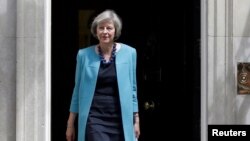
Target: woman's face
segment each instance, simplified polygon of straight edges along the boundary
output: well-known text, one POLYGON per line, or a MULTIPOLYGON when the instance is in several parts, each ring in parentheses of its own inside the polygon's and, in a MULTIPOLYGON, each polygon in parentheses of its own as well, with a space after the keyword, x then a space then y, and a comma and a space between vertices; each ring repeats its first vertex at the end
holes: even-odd
POLYGON ((100 43, 112 43, 115 35, 115 27, 113 22, 111 21, 103 21, 105 22, 101 22, 97 27, 97 36, 100 43))

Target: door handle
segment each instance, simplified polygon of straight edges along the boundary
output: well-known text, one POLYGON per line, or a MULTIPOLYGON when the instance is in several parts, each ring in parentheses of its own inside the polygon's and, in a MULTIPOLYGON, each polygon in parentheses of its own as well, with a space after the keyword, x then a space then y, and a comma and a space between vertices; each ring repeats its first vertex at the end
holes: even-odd
POLYGON ((155 107, 155 103, 152 101, 150 102, 145 102, 144 105, 144 109, 147 110, 152 109, 152 111, 155 107))

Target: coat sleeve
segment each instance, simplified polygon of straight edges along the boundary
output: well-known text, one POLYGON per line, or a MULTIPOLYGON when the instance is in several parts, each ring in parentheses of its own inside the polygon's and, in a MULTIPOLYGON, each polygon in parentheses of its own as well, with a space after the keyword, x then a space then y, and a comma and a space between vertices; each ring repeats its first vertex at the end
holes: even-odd
POLYGON ((76 61, 77 61, 76 65, 75 78, 75 85, 73 91, 72 100, 71 98, 70 112, 78 113, 79 107, 79 88, 80 84, 81 72, 81 57, 80 52, 79 50, 77 56, 76 61))
POLYGON ((137 78, 136 74, 137 60, 137 54, 135 49, 133 49, 132 54, 132 70, 133 68, 132 72, 133 70, 132 76, 133 74, 132 78, 133 82, 132 81, 132 85, 133 89, 132 87, 133 93, 133 112, 137 112, 139 111, 138 106, 137 91, 137 78))

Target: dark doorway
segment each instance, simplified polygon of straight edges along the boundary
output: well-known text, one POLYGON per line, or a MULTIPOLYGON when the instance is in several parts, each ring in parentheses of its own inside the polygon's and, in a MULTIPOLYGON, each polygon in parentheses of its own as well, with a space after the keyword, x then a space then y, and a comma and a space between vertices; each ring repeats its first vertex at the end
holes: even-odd
MULTIPOLYGON (((76 55, 79 48, 92 44, 95 42, 88 33, 81 33, 82 26, 82 22, 88 23, 90 21, 81 19, 81 12, 89 14, 88 16, 94 15, 105 9, 113 9, 119 14, 123 21, 123 28, 121 37, 118 41, 131 45, 137 49, 138 61, 137 75, 138 79, 138 92, 141 126, 141 136, 139 141, 152 141, 175 137, 175 139, 179 138, 179 131, 174 130, 176 126, 171 126, 173 121, 175 125, 186 126, 185 130, 180 130, 180 132, 188 132, 192 130, 192 141, 199 141, 200 135, 199 119, 200 117, 199 106, 200 88, 199 75, 199 46, 198 42, 200 37, 199 32, 199 17, 200 11, 196 8, 199 4, 199 0, 194 0, 186 6, 189 8, 181 8, 174 13, 170 10, 172 5, 169 5, 164 8, 158 8, 162 5, 153 1, 145 3, 144 6, 138 5, 130 5, 125 8, 120 8, 124 6, 123 4, 110 0, 103 2, 78 0, 78 1, 57 2, 52 0, 52 134, 52 141, 65 140, 66 125, 69 112, 69 108, 74 82, 76 55), (189 97, 183 96, 184 99, 188 98, 188 103, 191 103, 192 107, 178 107, 184 101, 178 97, 182 94, 180 87, 187 91, 184 93, 194 93, 189 97), (180 117, 180 111, 186 110, 191 111, 191 121, 180 117), (178 102, 175 104, 170 104, 172 101, 178 102), (177 93, 169 93, 174 90, 177 93), (174 53, 177 57, 172 57, 174 53), (175 29, 173 32, 171 28, 175 29)), ((124 4, 129 3, 124 0, 124 4)))
POLYGON ((192 140, 195 141, 200 141, 201 139, 200 133, 201 131, 201 125, 200 127, 201 122, 200 117, 201 119, 201 99, 201 89, 200 82, 201 76, 200 70, 201 72, 200 66, 201 68, 200 62, 201 64, 201 56, 200 52, 201 48, 201 8, 200 4, 201 6, 200 0, 193 0, 186 3, 184 15, 185 32, 184 37, 184 67, 185 89, 189 95, 190 93, 191 95, 191 99, 192 103, 191 107, 192 119, 190 123, 191 123, 192 130, 192 140))

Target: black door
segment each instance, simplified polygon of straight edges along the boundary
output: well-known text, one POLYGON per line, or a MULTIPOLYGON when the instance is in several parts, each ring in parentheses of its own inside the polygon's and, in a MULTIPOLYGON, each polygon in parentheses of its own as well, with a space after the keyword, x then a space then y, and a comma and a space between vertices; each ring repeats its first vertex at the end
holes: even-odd
POLYGON ((136 48, 138 57, 137 67, 138 91, 141 130, 141 135, 138 141, 151 141, 160 140, 174 137, 179 139, 179 132, 188 132, 193 131, 192 141, 199 141, 199 108, 195 107, 200 103, 195 101, 199 98, 198 88, 199 90, 199 82, 194 77, 193 70, 199 71, 196 64, 199 59, 199 55, 197 50, 194 46, 194 42, 196 42, 200 37, 192 34, 197 29, 193 25, 194 14, 200 11, 192 11, 194 4, 188 4, 189 8, 184 11, 180 9, 175 12, 171 10, 172 5, 168 5, 164 8, 160 7, 160 4, 153 1, 149 2, 148 6, 132 5, 130 7, 122 8, 122 4, 111 0, 103 2, 89 1, 62 1, 58 2, 54 0, 52 2, 52 134, 52 141, 65 140, 65 135, 69 106, 73 88, 75 69, 75 57, 79 47, 91 44, 95 42, 89 33, 81 33, 82 24, 90 25, 91 17, 103 10, 108 8, 113 9, 120 15, 123 21, 122 37, 117 41, 128 44, 136 48), (181 111, 188 109, 192 113, 190 117, 195 120, 188 120, 180 116, 181 111), (189 98, 188 103, 196 106, 183 106, 183 99, 189 98), (181 89, 187 90, 186 93, 193 93, 190 98, 182 94, 181 89), (180 126, 187 126, 183 130, 175 129, 180 126), (86 14, 87 18, 81 18, 81 14, 86 14))
POLYGON ((143 9, 141 8, 140 10, 136 9, 130 9, 132 14, 126 14, 127 10, 119 11, 121 16, 124 20, 124 31, 125 35, 120 39, 124 42, 129 44, 133 46, 137 49, 138 59, 137 77, 138 83, 138 91, 139 105, 140 115, 141 131, 141 135, 138 141, 148 141, 163 140, 159 135, 159 130, 164 127, 161 126, 164 122, 161 117, 161 107, 165 107, 161 101, 164 91, 163 87, 164 81, 165 69, 163 65, 164 61, 163 55, 164 53, 164 47, 166 44, 164 40, 164 34, 162 28, 164 26, 162 20, 164 14, 159 10, 147 10, 147 8, 143 9))

